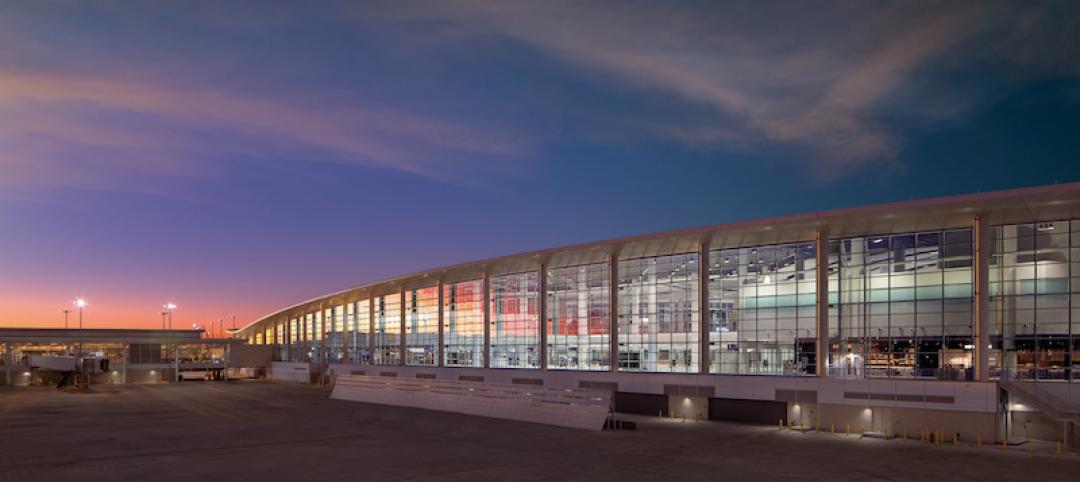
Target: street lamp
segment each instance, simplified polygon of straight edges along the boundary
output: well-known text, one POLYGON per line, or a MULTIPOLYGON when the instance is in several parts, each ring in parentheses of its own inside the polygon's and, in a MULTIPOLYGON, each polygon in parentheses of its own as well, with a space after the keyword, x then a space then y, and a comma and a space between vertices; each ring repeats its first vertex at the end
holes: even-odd
POLYGON ((86 300, 82 298, 77 298, 73 304, 78 308, 79 317, 79 330, 80 334, 79 339, 79 355, 81 355, 83 351, 83 340, 84 336, 83 329, 83 310, 89 304, 86 300))
MULTIPOLYGON (((66 331, 69 327, 68 318, 69 312, 70 314, 70 309, 64 309, 62 311, 64 315, 64 327, 66 331)), ((70 352, 70 346, 69 344, 65 344, 65 350, 66 352, 70 352)), ((64 337, 68 336, 67 332, 64 337)))
POLYGON ((168 329, 172 330, 171 329, 172 317, 172 313, 177 307, 176 303, 169 302, 162 306, 167 311, 163 315, 167 313, 168 319, 168 329))
MULTIPOLYGON (((172 329, 172 312, 177 309, 177 305, 172 302, 168 302, 163 306, 168 319, 169 339, 172 340, 173 336, 171 331, 172 329)), ((174 374, 175 380, 179 380, 179 349, 178 344, 174 343, 174 374)))

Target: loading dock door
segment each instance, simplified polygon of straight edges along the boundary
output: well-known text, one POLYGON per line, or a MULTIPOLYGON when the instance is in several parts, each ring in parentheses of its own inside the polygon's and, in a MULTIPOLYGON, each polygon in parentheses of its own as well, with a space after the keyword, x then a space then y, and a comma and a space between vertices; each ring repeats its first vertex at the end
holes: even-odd
POLYGON ((751 423, 776 424, 779 419, 787 423, 787 402, 782 402, 759 400, 731 399, 718 398, 709 398, 709 419, 716 420, 751 423))

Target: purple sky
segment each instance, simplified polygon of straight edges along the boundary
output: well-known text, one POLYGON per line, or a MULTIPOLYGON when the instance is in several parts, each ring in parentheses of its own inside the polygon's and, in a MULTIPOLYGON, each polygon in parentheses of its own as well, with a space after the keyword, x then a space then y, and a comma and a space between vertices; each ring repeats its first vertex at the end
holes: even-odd
POLYGON ((0 8, 0 326, 58 326, 75 296, 87 296, 90 326, 157 326, 162 302, 176 301, 179 327, 237 315, 239 324, 297 301, 385 277, 484 257, 647 232, 888 201, 1079 180, 1080 5, 1075 2, 553 2, 121 2, 7 2, 0 8))

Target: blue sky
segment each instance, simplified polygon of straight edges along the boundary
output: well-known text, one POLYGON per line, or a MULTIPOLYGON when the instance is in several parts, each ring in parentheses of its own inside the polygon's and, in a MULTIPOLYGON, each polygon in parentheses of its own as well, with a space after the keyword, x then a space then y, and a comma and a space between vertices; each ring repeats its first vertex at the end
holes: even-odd
POLYGON ((298 300, 395 274, 496 255, 647 232, 898 200, 1080 180, 1080 60, 1080 7, 1075 2, 887 3, 853 2, 310 2, 236 2, 13 2, 0 5, 0 315, 0 325, 50 325, 75 295, 90 296, 97 323, 116 326, 151 325, 163 300, 177 300, 184 324, 237 314, 242 322, 298 300))

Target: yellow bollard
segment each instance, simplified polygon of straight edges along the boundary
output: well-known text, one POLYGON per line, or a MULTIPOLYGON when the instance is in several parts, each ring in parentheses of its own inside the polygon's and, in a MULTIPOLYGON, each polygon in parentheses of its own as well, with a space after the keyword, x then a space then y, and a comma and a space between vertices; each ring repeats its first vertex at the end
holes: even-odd
POLYGON ((1029 453, 1034 453, 1034 446, 1033 442, 1029 441, 1028 440, 1027 447, 1029 453))
POLYGON ((958 444, 958 434, 954 433, 954 436, 952 441, 952 445, 955 446, 958 444))
POLYGON ((1057 443, 1056 441, 1056 449, 1055 451, 1056 455, 1060 456, 1062 453, 1062 442, 1058 441, 1057 443))
POLYGON ((860 426, 860 437, 864 437, 865 435, 865 428, 864 426, 860 426))
POLYGON ((836 430, 835 429, 835 424, 831 424, 830 427, 830 429, 831 433, 835 434, 836 430))
POLYGON ((662 420, 663 418, 663 412, 661 409, 658 413, 658 419, 662 420))
POLYGON ((907 430, 904 430, 903 433, 903 439, 906 440, 907 440, 908 436, 908 434, 907 430))
POLYGON ((937 444, 939 444, 943 443, 944 437, 944 433, 943 429, 938 429, 938 434, 937 432, 936 440, 937 444))
POLYGON ((977 448, 981 448, 981 436, 977 436, 976 439, 976 446, 977 448))
POLYGON ((778 429, 782 431, 784 427, 784 424, 783 419, 779 419, 778 422, 778 429))
POLYGON ((850 436, 851 432, 850 428, 850 424, 846 424, 845 427, 845 435, 850 436))
POLYGON ((1001 450, 1005 451, 1006 449, 1007 451, 1007 440, 1004 440, 1003 438, 1001 445, 1001 450))
POLYGON ((817 423, 815 423, 814 430, 815 434, 816 433, 820 432, 820 425, 817 423))

